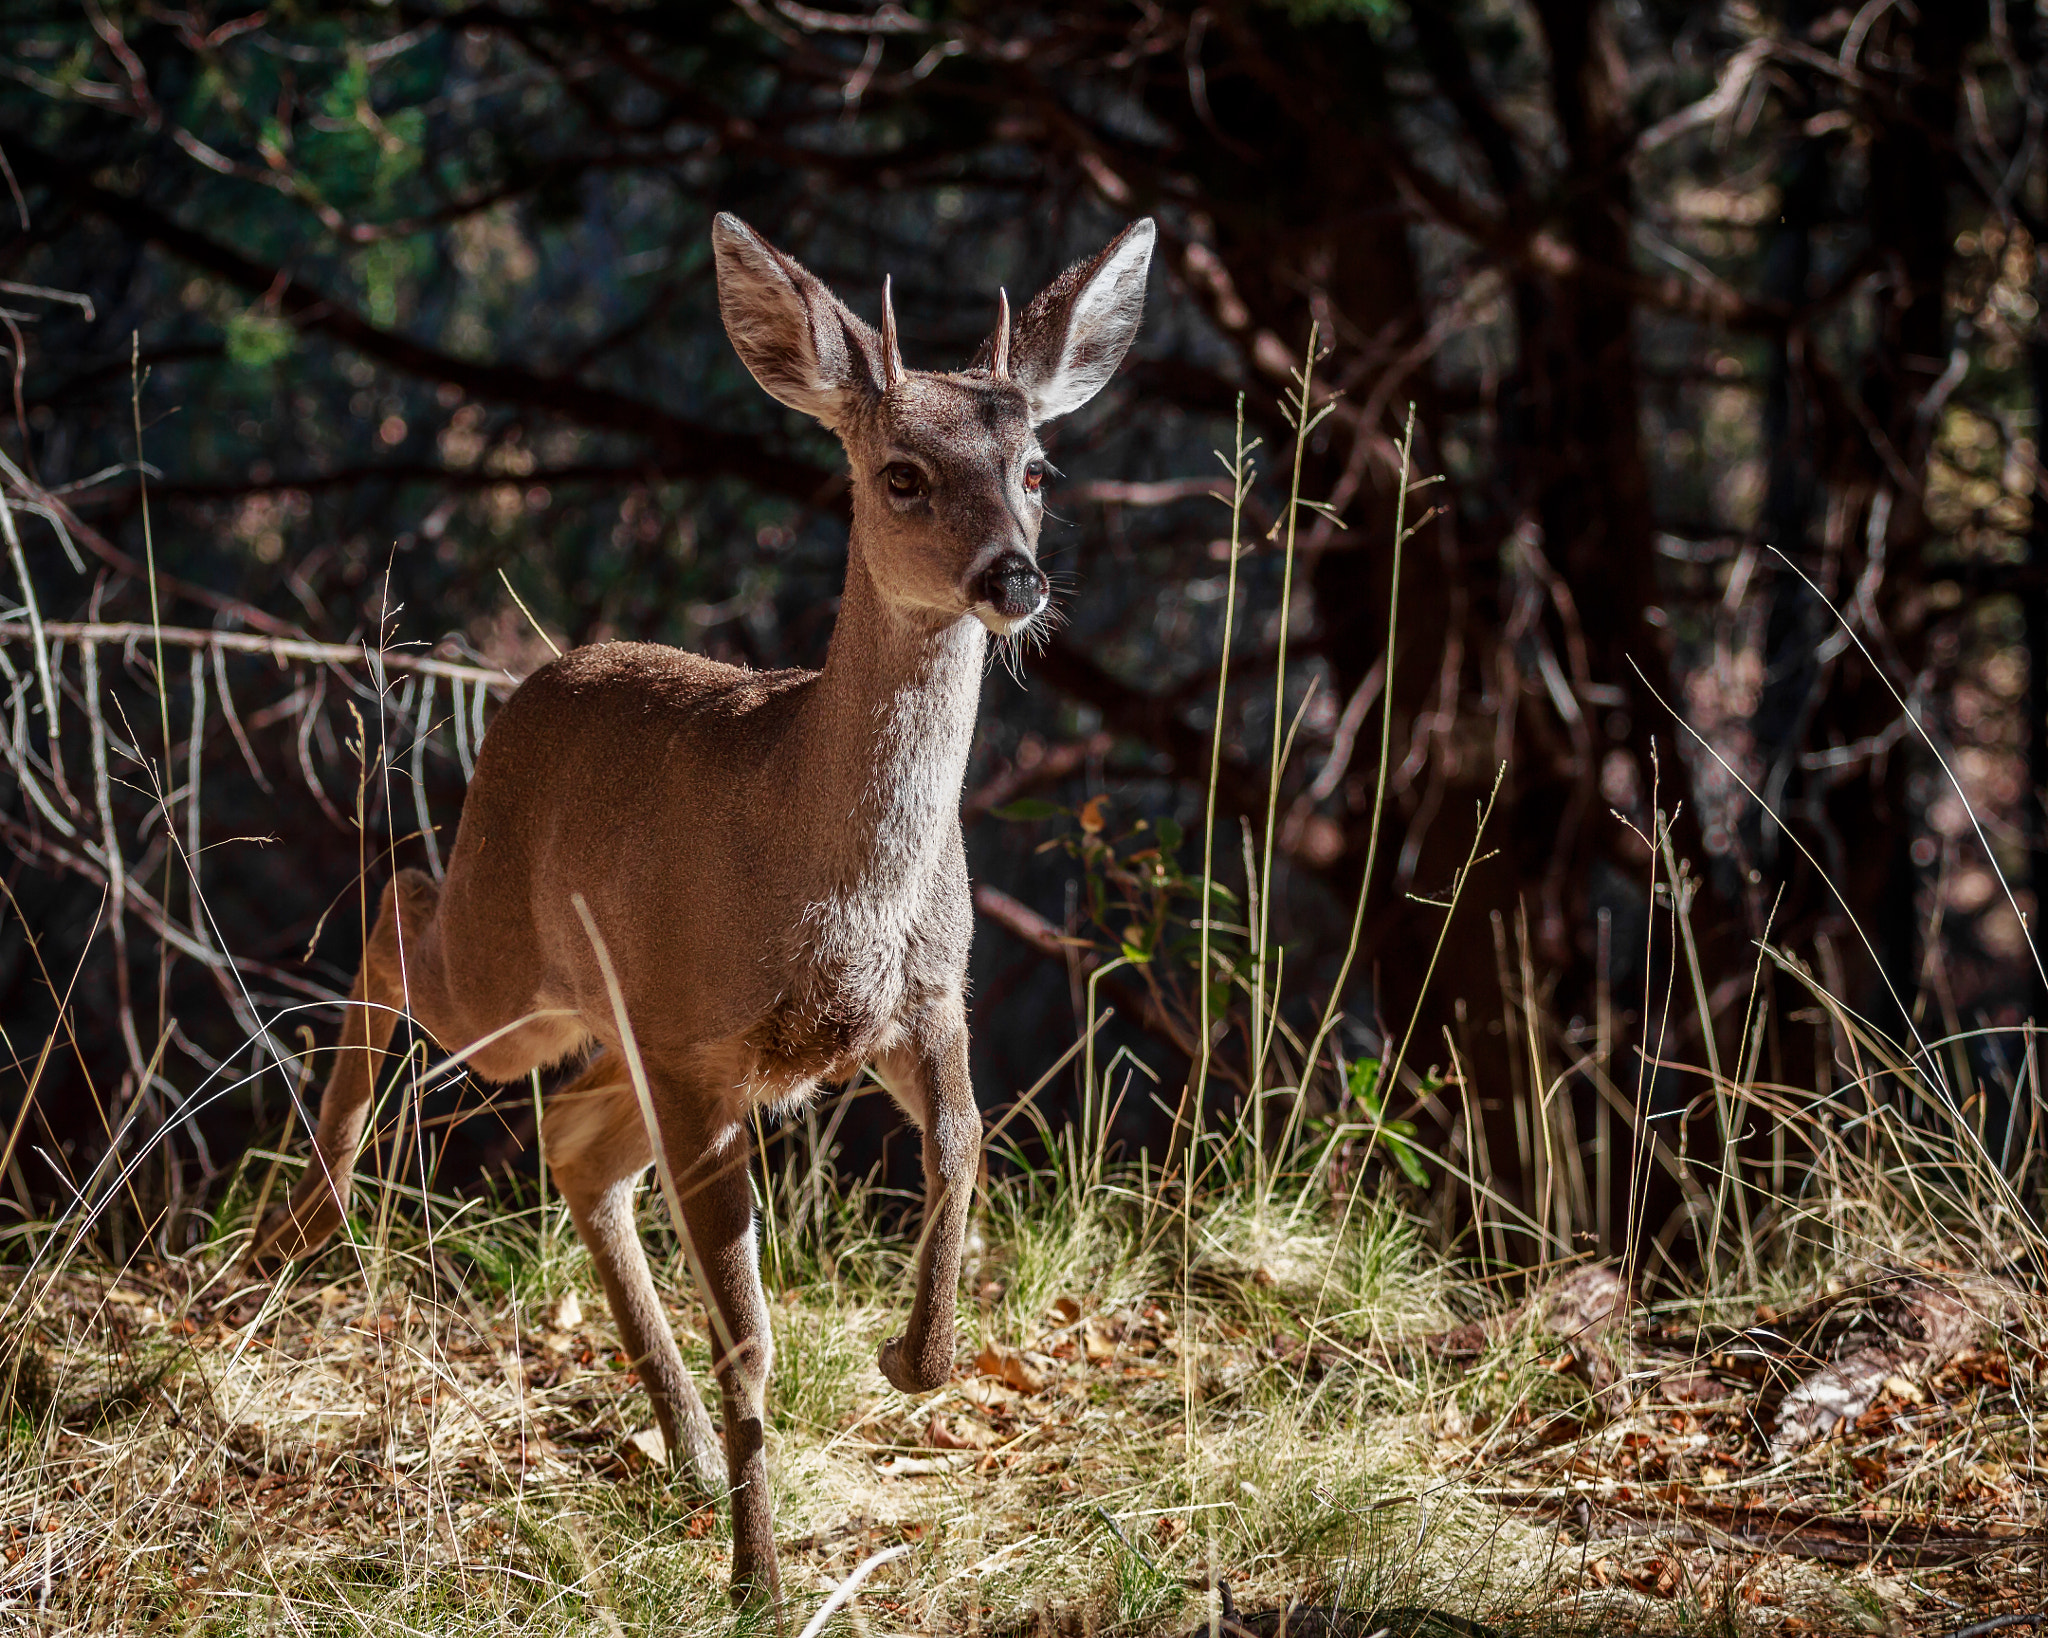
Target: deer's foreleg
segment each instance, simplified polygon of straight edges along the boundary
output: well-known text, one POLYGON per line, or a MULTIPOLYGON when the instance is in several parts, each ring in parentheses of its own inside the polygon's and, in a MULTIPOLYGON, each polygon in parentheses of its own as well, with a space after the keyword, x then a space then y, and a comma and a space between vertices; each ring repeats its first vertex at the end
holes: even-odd
POLYGON ((622 1340, 647 1391, 669 1452, 681 1455, 706 1494, 715 1497, 723 1481, 723 1457, 701 1395, 685 1367, 651 1275, 634 1216, 636 1179, 654 1160, 637 1097, 614 1053, 602 1052, 573 1083, 549 1096, 542 1120, 542 1141, 550 1170, 597 1269, 622 1340))
POLYGON ((748 1165, 750 1153, 744 1124, 700 1137, 679 1120, 676 1133, 666 1130, 671 1111, 663 1109, 664 1137, 695 1264, 709 1310, 715 1373, 721 1393, 733 1536, 732 1596, 736 1604, 761 1596, 779 1607, 779 1584, 765 1446, 766 1394, 773 1350, 766 1300, 761 1286, 748 1165))
POLYGON ((926 1203, 912 1311, 905 1333, 882 1344, 878 1364, 884 1376, 902 1392, 930 1392, 950 1379, 953 1363, 955 1304, 964 1238, 980 1151, 981 1123, 970 1085, 964 1003, 956 996, 922 1016, 908 1043, 890 1054, 880 1066, 886 1085, 922 1131, 926 1203))

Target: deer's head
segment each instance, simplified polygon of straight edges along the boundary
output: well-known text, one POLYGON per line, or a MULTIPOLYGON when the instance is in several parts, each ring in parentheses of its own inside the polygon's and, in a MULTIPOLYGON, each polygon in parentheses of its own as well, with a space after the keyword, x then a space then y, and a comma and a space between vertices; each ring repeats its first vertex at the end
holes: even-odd
POLYGON ((777 400, 814 417, 840 437, 851 463, 855 529, 878 593, 900 608, 948 623, 971 612, 998 636, 1021 632, 1045 608, 1049 587, 1036 559, 1046 461, 1034 429, 1092 399, 1118 367, 1138 328, 1155 229, 1151 219, 1137 221, 1094 258, 1070 268, 1032 301, 1012 327, 1006 297, 1000 302, 997 328, 971 368, 953 374, 907 370, 900 360, 887 281, 880 333, 856 317, 810 272, 727 213, 712 227, 721 311, 734 348, 761 386, 777 400))

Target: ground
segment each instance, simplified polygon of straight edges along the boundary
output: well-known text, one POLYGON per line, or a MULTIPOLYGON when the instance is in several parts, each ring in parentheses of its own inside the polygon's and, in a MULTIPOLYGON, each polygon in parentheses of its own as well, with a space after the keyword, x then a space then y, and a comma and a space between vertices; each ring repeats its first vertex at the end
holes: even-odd
MULTIPOLYGON (((764 1256, 777 1328, 773 1450, 783 1577, 799 1624, 870 1554, 903 1544, 833 1619, 833 1633, 1182 1633, 1223 1629, 1218 1583, 1246 1631, 1291 1601, 1380 1618, 1337 1631, 1494 1629, 1661 1633, 1946 1632, 2001 1613, 2047 1609, 2048 1493, 2036 1431, 2044 1407, 2039 1276, 1972 1260, 1784 1256, 1691 1291, 1625 1286, 1613 1258, 1487 1284, 1435 1250, 1395 1195, 1340 1202, 1311 1187, 1227 1192, 1191 1205, 1131 1178, 1074 1191, 1045 1174, 989 1191, 963 1302, 961 1365, 950 1387, 916 1402, 886 1387, 872 1360, 907 1308, 904 1242, 865 1198, 770 1213, 764 1256)), ((182 1257, 111 1260, 48 1239, 6 1272, 0 1369, 13 1429, 0 1462, 0 1628, 84 1632, 730 1632, 769 1628, 726 1607, 726 1516, 671 1469, 558 1203, 511 1211, 480 1202, 385 1212, 274 1287, 235 1274, 233 1235, 182 1257)), ((707 1358, 701 1316, 671 1255, 660 1264, 678 1331, 700 1376, 707 1358)))

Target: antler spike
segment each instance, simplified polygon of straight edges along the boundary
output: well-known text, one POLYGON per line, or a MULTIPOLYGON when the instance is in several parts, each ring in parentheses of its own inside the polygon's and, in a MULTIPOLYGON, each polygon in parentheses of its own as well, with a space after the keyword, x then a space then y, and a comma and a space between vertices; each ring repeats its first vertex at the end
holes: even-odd
POLYGON ((1006 289, 999 289, 999 316, 993 340, 991 375, 996 382, 1007 382, 1010 378, 1011 317, 1006 289))
POLYGON ((883 295, 881 336, 884 356, 883 362, 885 390, 892 389, 901 381, 904 371, 899 349, 897 327, 893 306, 890 276, 885 274, 883 295))

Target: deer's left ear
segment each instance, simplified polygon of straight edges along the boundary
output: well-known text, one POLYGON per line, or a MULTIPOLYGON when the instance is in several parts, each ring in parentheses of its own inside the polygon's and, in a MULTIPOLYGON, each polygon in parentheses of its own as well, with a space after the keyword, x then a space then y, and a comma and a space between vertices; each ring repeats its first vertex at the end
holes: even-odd
POLYGON ((1034 422, 1043 422, 1081 407, 1109 381, 1133 341, 1141 318, 1148 270, 1157 231, 1152 218, 1135 221, 1096 257, 1069 268, 1033 300, 1018 320, 1008 359, 1010 378, 1024 390, 1034 422))

